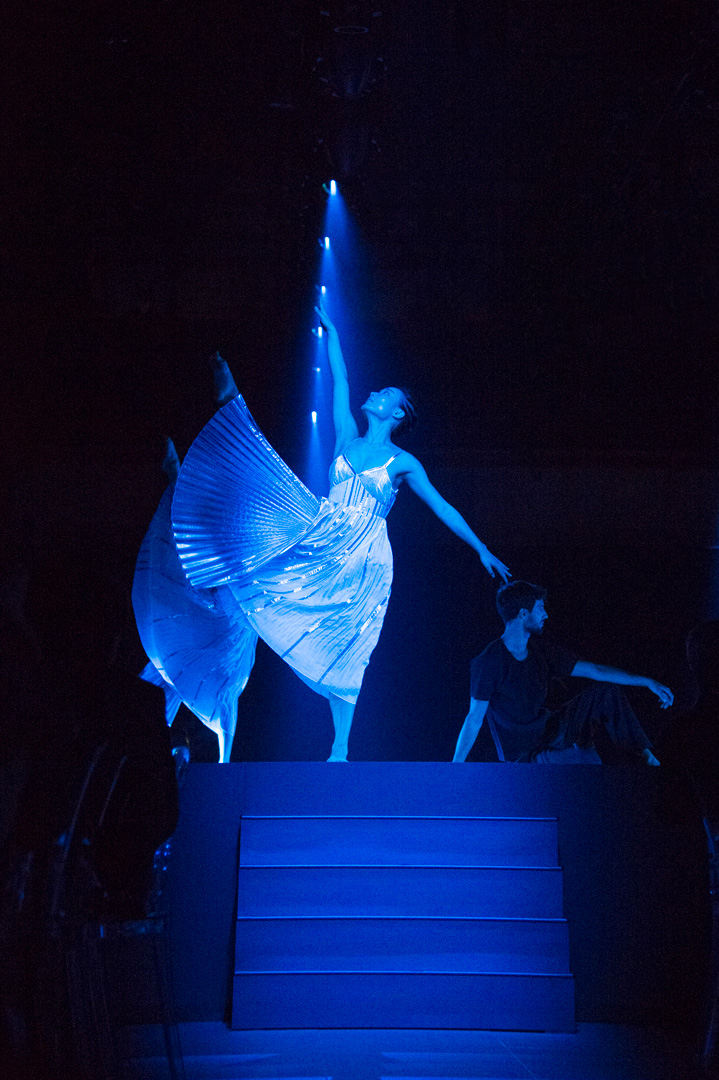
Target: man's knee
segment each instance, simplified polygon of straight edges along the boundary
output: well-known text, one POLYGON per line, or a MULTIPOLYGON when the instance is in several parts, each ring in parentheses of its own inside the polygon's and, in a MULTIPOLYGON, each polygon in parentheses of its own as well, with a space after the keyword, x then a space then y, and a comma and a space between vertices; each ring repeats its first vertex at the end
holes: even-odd
POLYGON ((619 685, 609 683, 596 683, 591 687, 584 691, 595 702, 609 709, 611 714, 618 705, 624 706, 628 704, 628 700, 624 692, 619 685))

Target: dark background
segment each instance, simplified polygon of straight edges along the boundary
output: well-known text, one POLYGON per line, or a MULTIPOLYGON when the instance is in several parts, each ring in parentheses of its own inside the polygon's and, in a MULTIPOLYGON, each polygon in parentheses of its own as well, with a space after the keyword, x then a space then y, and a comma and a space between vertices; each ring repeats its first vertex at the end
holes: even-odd
MULTIPOLYGON (((3 601, 14 605, 35 565, 50 558, 101 570, 129 592, 135 555, 162 490, 162 435, 172 434, 182 454, 214 407, 204 358, 216 348, 226 355, 257 420, 287 461, 301 472, 306 452, 307 375, 303 367, 325 200, 320 184, 335 175, 364 242, 354 321, 365 347, 356 358, 357 392, 400 381, 416 391, 422 423, 408 442, 439 487, 516 574, 548 585, 553 632, 588 658, 641 671, 680 686, 684 679, 682 645, 686 630, 715 609, 714 552, 718 490, 716 341, 719 202, 717 16, 706 0, 503 2, 407 0, 375 4, 279 2, 252 5, 224 0, 81 0, 73 4, 6 5, 0 26, 6 58, 3 95, 5 382, 2 439, 8 511, 2 516, 3 601), (334 27, 367 25, 359 45, 334 27)), ((491 585, 474 556, 404 490, 388 524, 396 556, 394 599, 358 705, 351 756, 368 759, 448 758, 466 707, 469 659, 498 631, 491 585)), ((329 710, 261 645, 255 674, 241 700, 236 756, 251 759, 322 759, 330 742, 329 710)), ((646 691, 634 696, 648 730, 655 734, 661 715, 646 691)), ((197 757, 213 757, 213 741, 185 716, 197 757)), ((129 626, 122 661, 138 671, 144 660, 129 626)))

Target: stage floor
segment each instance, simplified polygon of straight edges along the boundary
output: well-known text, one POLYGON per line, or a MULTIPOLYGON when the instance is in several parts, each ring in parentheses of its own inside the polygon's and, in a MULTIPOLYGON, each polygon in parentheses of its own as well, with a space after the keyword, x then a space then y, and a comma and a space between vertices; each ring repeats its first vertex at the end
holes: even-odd
MULTIPOLYGON (((325 1080, 377 1080, 396 1077, 430 1080, 461 1078, 484 1080, 692 1080, 700 1075, 691 1066, 692 1050, 672 1031, 605 1024, 579 1024, 576 1034, 556 1034, 478 1031, 394 1030, 332 1030, 230 1031, 223 1023, 182 1023, 179 1030, 187 1080, 325 1080)), ((162 1056, 161 1029, 137 1027, 122 1032, 120 1050, 127 1063, 121 1073, 123 1080, 163 1080, 168 1076, 167 1063, 162 1056)))

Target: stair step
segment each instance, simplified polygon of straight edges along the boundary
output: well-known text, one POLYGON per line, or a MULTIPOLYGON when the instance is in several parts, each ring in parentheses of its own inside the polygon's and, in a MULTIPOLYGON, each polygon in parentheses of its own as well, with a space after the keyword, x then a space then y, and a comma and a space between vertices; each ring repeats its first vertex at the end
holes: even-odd
POLYGON ((335 816, 252 816, 242 817, 240 858, 243 865, 354 865, 364 863, 398 865, 474 865, 479 864, 557 866, 557 822, 555 818, 513 818, 501 817, 415 816, 396 817, 361 815, 335 816))
POLYGON ((348 973, 250 973, 234 976, 232 1028, 411 1028, 490 1029, 574 1032, 574 985, 570 975, 372 972, 348 973))
POLYGON ((560 868, 536 867, 476 866, 472 867, 342 866, 240 867, 238 889, 238 916, 362 916, 483 916, 517 918, 558 918, 562 916, 562 873, 560 868))
POLYGON ((395 970, 422 972, 508 972, 569 974, 568 931, 565 919, 417 918, 358 918, 243 918, 238 921, 236 937, 236 974, 248 971, 368 971, 395 970))

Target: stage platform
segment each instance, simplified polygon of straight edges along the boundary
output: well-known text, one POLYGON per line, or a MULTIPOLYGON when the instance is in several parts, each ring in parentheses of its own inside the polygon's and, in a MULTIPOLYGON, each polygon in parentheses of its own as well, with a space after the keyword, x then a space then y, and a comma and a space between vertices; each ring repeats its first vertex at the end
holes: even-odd
POLYGON ((540 978, 552 989, 546 1029, 570 1031, 572 982, 579 1023, 672 1024, 692 1018, 700 1003, 708 927, 708 901, 703 837, 696 827, 667 817, 661 770, 445 763, 295 763, 191 764, 184 788, 167 889, 171 920, 173 980, 178 1019, 184 1023, 229 1023, 234 1008, 234 1026, 320 1028, 383 1027, 468 1028, 537 1028, 524 1009, 540 978), (404 999, 405 1015, 388 1021, 381 995, 404 999), (476 1001, 484 994, 489 1003, 503 1001, 502 1012, 477 1020, 476 1001), (438 986, 453 984, 444 1013, 434 1006, 438 986), (350 1002, 339 975, 350 970, 354 987, 350 1002), (465 979, 467 1009, 457 991, 456 979, 465 979), (428 974, 436 977, 430 993, 420 989, 428 974), (323 1016, 317 1001, 336 1003, 323 1016), (319 964, 317 941, 329 944, 319 964), (444 890, 451 867, 455 885, 444 890))
MULTIPOLYGON (((220 1023, 182 1024, 179 1034, 187 1080, 329 1080, 390 1080, 395 1077, 407 1080, 573 1080, 700 1080, 692 1064, 692 1048, 670 1030, 617 1025, 581 1024, 573 1035, 508 1032, 352 1030, 232 1031, 220 1023)), ((169 1070, 163 1054, 162 1033, 156 1028, 136 1028, 123 1032, 120 1047, 125 1062, 120 1080, 166 1080, 169 1070)))

